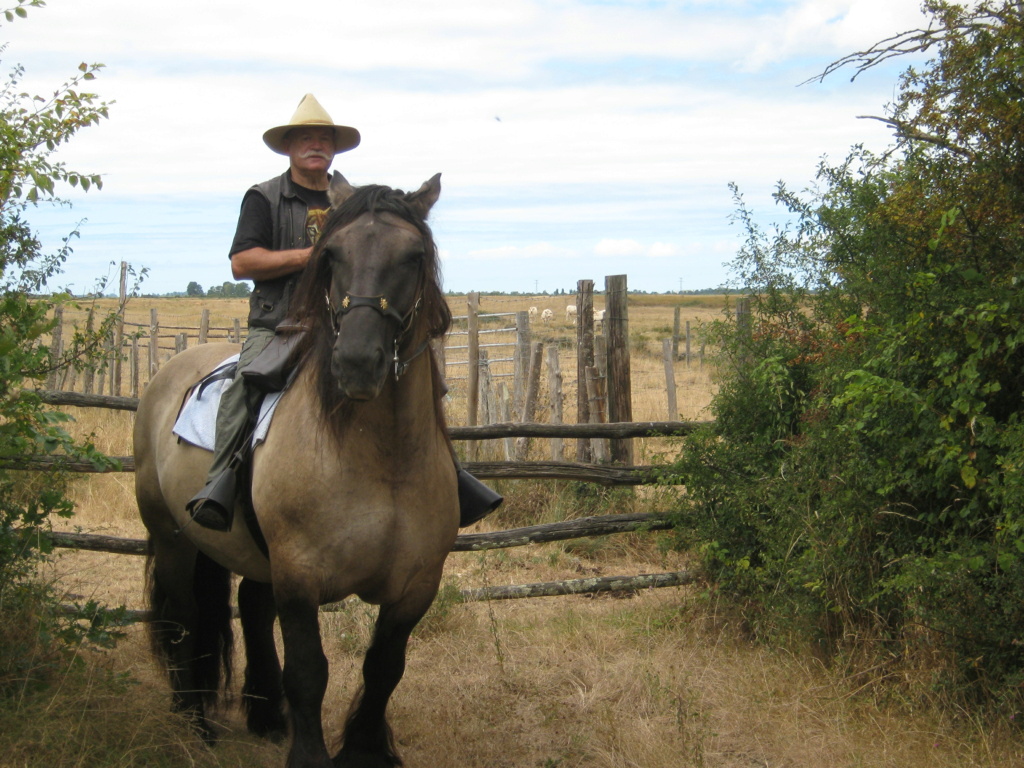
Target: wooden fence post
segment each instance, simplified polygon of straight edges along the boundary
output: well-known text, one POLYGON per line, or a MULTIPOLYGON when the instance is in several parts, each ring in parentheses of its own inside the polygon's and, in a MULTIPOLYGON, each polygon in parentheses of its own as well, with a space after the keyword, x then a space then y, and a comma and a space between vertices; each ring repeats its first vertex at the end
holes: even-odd
MULTIPOLYGON (((532 343, 528 379, 524 401, 521 421, 525 423, 533 422, 536 410, 536 402, 538 397, 540 377, 542 363, 543 343, 538 341, 532 343)), ((529 449, 529 438, 524 437, 517 440, 516 451, 517 460, 522 461, 526 459, 529 449)))
POLYGON ((674 364, 676 356, 672 349, 672 344, 670 340, 665 339, 662 345, 666 379, 666 387, 668 399, 668 420, 673 420, 678 418, 676 391, 676 385, 674 373, 674 364))
POLYGON ((63 321, 63 306, 56 306, 54 314, 55 325, 51 336, 50 353, 50 358, 51 370, 47 379, 47 388, 51 390, 58 389, 61 384, 61 366, 63 350, 63 341, 62 337, 63 321))
POLYGON ((140 371, 139 359, 140 355, 138 337, 133 335, 131 342, 131 363, 130 380, 131 396, 136 398, 139 397, 140 387, 139 375, 140 371))
POLYGON ((156 373, 159 367, 159 324, 157 310, 154 306, 150 311, 149 363, 149 378, 151 379, 156 373))
MULTIPOLYGON (((594 365, 593 280, 579 280, 577 286, 577 423, 590 423, 589 402, 586 385, 586 369, 594 365)), ((592 458, 590 442, 587 438, 577 438, 576 460, 583 463, 590 462, 592 458)))
POLYGON ((516 345, 514 354, 513 383, 513 390, 514 408, 521 417, 525 411, 526 392, 528 384, 527 380, 530 374, 531 337, 528 311, 516 311, 516 345))
POLYGON ((489 363, 489 356, 487 350, 479 350, 479 389, 480 423, 486 425, 495 422, 495 413, 492 408, 494 404, 493 399, 490 395, 493 383, 492 372, 489 363))
POLYGON ((678 306, 674 308, 673 315, 672 353, 674 360, 679 358, 680 323, 681 319, 681 307, 678 306))
MULTIPOLYGON (((605 323, 608 346, 607 408, 609 422, 631 422, 632 418, 627 279, 626 275, 606 276, 606 318, 605 323)), ((633 464, 633 444, 631 439, 618 439, 611 442, 611 461, 629 465, 633 464)))
MULTIPOLYGON (((590 423, 596 424, 605 422, 605 407, 606 395, 605 380, 596 366, 589 366, 586 372, 585 388, 587 392, 590 403, 589 415, 590 423)), ((593 454, 593 460, 599 463, 606 463, 608 459, 607 442, 602 438, 593 438, 591 442, 593 454)))
MULTIPOLYGON (((550 406, 550 414, 549 421, 553 424, 562 424, 563 415, 562 373, 559 366, 558 347, 555 343, 546 347, 546 360, 547 364, 550 406)), ((552 461, 564 461, 564 451, 562 438, 552 438, 550 442, 551 452, 552 461)))
MULTIPOLYGON (((467 415, 467 426, 476 426, 477 420, 479 389, 479 293, 472 292, 467 295, 468 328, 467 415)), ((476 460, 478 445, 477 441, 467 441, 467 455, 470 461, 476 460)))
POLYGON ((594 359, 593 365, 598 371, 602 378, 608 378, 608 341, 605 335, 596 335, 594 339, 593 355, 594 359))
MULTIPOLYGON (((499 391, 498 408, 499 418, 502 423, 511 423, 512 419, 511 412, 511 395, 506 382, 502 381, 499 386, 499 391)), ((506 461, 512 461, 515 454, 515 438, 509 437, 503 438, 504 455, 506 461)))
POLYGON ((198 335, 198 344, 206 344, 208 338, 210 318, 210 312, 208 308, 204 308, 202 311, 198 335))
POLYGON ((100 358, 100 367, 98 371, 97 386, 97 395, 104 395, 106 387, 108 372, 111 377, 111 389, 113 369, 111 356, 113 346, 112 335, 108 334, 103 340, 101 345, 102 351, 100 358))
POLYGON ((115 326, 114 335, 114 356, 112 362, 111 394, 119 396, 122 391, 122 361, 124 357, 124 318, 127 301, 127 272, 128 266, 127 262, 122 261, 120 265, 119 294, 118 315, 115 326))
POLYGON ((685 324, 686 337, 685 342, 685 353, 686 367, 689 369, 691 362, 691 329, 690 322, 688 319, 685 324))
MULTIPOLYGON (((83 370, 83 392, 86 394, 93 394, 94 376, 95 371, 91 362, 85 362, 85 366, 83 370)), ((94 309, 90 308, 87 316, 86 325, 86 333, 91 336, 94 326, 94 309)))

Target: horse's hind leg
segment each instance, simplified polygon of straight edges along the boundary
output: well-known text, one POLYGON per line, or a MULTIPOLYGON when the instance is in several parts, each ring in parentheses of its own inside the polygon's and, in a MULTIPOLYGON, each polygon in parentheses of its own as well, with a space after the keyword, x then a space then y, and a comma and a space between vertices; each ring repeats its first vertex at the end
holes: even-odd
POLYGON ((387 703, 405 672, 406 652, 409 636, 429 605, 429 600, 421 610, 402 611, 393 606, 382 606, 376 624, 373 638, 363 662, 363 686, 353 703, 353 707, 345 727, 343 747, 335 758, 336 768, 390 768, 403 764, 396 751, 391 729, 386 718, 387 703))
POLYGON ((173 694, 173 709, 186 715, 205 741, 212 743, 215 737, 207 718, 207 709, 216 702, 222 675, 230 675, 230 653, 232 640, 229 603, 230 575, 189 545, 162 546, 154 541, 149 570, 150 637, 154 651, 167 667, 173 694))
POLYGON ((238 603, 246 654, 245 680, 243 687, 243 703, 247 716, 247 726, 250 732, 276 741, 287 734, 287 726, 283 712, 284 695, 281 676, 281 669, 273 634, 273 628, 276 612, 272 588, 269 584, 243 579, 238 588, 238 603))

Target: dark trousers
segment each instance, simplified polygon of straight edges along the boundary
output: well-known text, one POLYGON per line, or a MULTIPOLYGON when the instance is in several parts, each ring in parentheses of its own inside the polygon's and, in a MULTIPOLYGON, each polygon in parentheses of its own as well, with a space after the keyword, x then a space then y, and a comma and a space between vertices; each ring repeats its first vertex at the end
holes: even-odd
POLYGON ((266 346, 275 334, 272 330, 250 327, 241 351, 237 369, 233 382, 223 392, 217 416, 214 456, 207 478, 208 483, 228 468, 233 457, 251 437, 252 414, 262 394, 246 385, 241 373, 266 346))

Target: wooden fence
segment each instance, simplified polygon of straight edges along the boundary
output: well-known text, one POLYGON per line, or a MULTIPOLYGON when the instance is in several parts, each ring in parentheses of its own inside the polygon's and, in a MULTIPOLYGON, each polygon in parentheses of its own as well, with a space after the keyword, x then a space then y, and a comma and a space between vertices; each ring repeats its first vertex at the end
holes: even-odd
MULTIPOLYGON (((575 391, 577 424, 630 420, 631 382, 626 275, 606 277, 604 320, 595 320, 592 280, 579 280, 573 340, 557 343, 537 341, 527 308, 509 312, 481 312, 478 293, 467 296, 467 314, 455 316, 451 333, 435 349, 453 389, 465 396, 465 414, 458 419, 469 426, 501 422, 534 422, 540 400, 550 403, 549 418, 555 423, 570 420, 563 411, 563 391, 575 391), (564 351, 576 357, 575 374, 560 369, 564 351), (541 392, 542 373, 548 390, 541 392)), ((136 397, 165 360, 191 345, 224 340, 243 341, 246 330, 243 318, 233 317, 228 324, 212 325, 210 308, 202 308, 198 326, 162 321, 155 307, 150 309, 148 324, 119 316, 106 345, 106 357, 98 366, 72 365, 53 372, 47 382, 47 389, 136 397)), ((675 307, 672 337, 663 339, 665 412, 669 419, 678 418, 674 362, 684 359, 687 369, 693 360, 703 366, 704 348, 697 350, 690 321, 681 322, 680 307, 675 307)), ((615 442, 610 445, 577 442, 577 459, 584 461, 615 459, 628 461, 630 443, 615 442)), ((66 322, 60 309, 51 343, 56 360, 62 356, 66 322)), ((524 458, 529 441, 506 440, 501 446, 505 459, 524 458)), ((563 459, 563 442, 551 441, 551 459, 563 459)), ((92 328, 93 312, 74 320, 92 328)), ((467 453, 475 459, 478 447, 470 443, 467 453)))
MULTIPOLYGON (((635 531, 665 530, 672 527, 671 519, 651 514, 598 516, 495 532, 458 535, 452 551, 480 551, 635 531)), ((572 425, 542 424, 496 424, 450 429, 453 440, 475 440, 535 437, 591 439, 628 439, 632 437, 683 435, 698 427, 700 422, 642 422, 628 423, 572 425)), ((589 578, 519 585, 504 585, 462 590, 460 596, 463 601, 491 600, 648 589, 689 584, 695 578, 688 570, 663 573, 589 578)), ((467 462, 465 467, 481 478, 536 478, 574 480, 613 485, 639 485, 659 482, 655 467, 618 466, 557 462, 467 462)), ((132 555, 146 554, 146 541, 89 534, 53 532, 48 534, 56 547, 132 555)), ((112 469, 98 468, 88 462, 76 463, 55 457, 11 459, 0 462, 0 468, 32 471, 58 467, 82 473, 134 471, 134 457, 117 457, 118 467, 112 469)), ((49 391, 40 391, 42 399, 51 405, 136 410, 139 401, 134 398, 49 391)), ((144 611, 129 611, 128 619, 144 621, 148 617, 144 611)), ((325 611, 338 610, 340 605, 324 606, 325 611)))
MULTIPOLYGON (((435 348, 450 381, 466 390, 465 426, 450 427, 451 438, 467 442, 466 468, 480 478, 534 478, 635 486, 658 482, 655 467, 634 465, 633 438, 687 434, 702 422, 670 421, 633 422, 626 275, 606 277, 604 317, 594 314, 593 281, 579 280, 575 302, 575 380, 563 378, 558 345, 532 340, 529 311, 481 313, 477 293, 467 296, 467 315, 456 317, 446 345, 435 348), (531 439, 549 439, 551 461, 527 461, 531 439), (542 370, 546 372, 549 423, 536 423, 542 370), (565 423, 563 385, 576 389, 576 423, 565 423), (565 442, 575 442, 575 462, 564 461, 565 442)), ((50 378, 49 389, 38 393, 52 405, 135 410, 140 390, 165 359, 195 342, 244 339, 241 317, 226 326, 211 326, 209 309, 203 309, 198 327, 162 324, 155 308, 150 311, 149 325, 120 320, 110 341, 108 363, 97 370, 66 370, 50 378), (127 396, 122 394, 122 364, 128 362, 127 396)), ((671 522, 653 515, 606 516, 493 533, 460 535, 452 551, 471 551, 640 530, 664 530, 671 522)), ((526 585, 512 585, 462 591, 465 600, 498 599, 670 586, 688 583, 693 577, 686 571, 526 585)), ((672 338, 663 340, 668 415, 677 417, 673 362, 704 358, 693 353, 689 321, 682 328, 677 307, 672 338)), ((143 554, 145 542, 82 534, 54 533, 54 545, 127 554, 143 554)), ((7 459, 0 467, 25 470, 50 469, 60 458, 7 459)), ((76 472, 97 472, 93 465, 64 462, 63 467, 76 472)), ((118 457, 118 471, 134 472, 133 456, 118 457)), ((58 325, 52 343, 59 352, 62 325, 58 325)))

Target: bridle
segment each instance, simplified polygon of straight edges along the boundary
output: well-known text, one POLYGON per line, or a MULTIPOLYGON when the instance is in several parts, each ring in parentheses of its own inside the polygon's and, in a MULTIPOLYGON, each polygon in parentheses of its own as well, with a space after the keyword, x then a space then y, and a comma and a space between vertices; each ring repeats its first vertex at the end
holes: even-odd
POLYGON ((382 317, 395 319, 398 323, 398 329, 393 339, 393 370, 396 381, 403 375, 411 363, 428 348, 429 339, 425 339, 412 354, 402 360, 400 354, 401 344, 411 328, 422 303, 424 273, 421 269, 413 306, 403 315, 391 305, 390 301, 382 294, 371 296, 358 295, 346 293, 336 309, 331 300, 331 289, 325 289, 325 300, 335 338, 339 338, 342 317, 357 308, 366 307, 379 313, 382 317))

